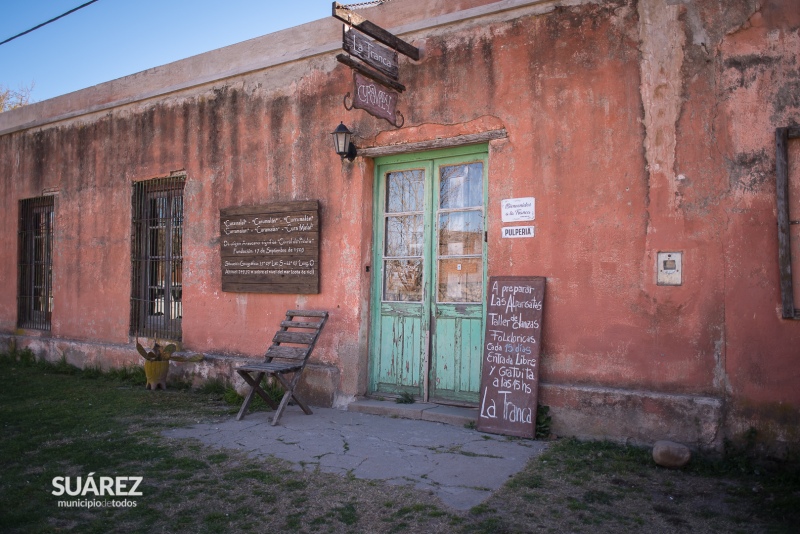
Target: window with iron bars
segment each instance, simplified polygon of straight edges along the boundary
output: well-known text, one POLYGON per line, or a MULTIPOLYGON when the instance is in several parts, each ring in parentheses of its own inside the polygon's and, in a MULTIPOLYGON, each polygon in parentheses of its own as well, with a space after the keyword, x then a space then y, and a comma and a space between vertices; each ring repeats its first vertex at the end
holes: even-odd
POLYGON ((20 200, 19 204, 18 275, 18 327, 50 331, 53 305, 52 280, 53 229, 54 221, 54 196, 20 200))
POLYGON ((131 335, 181 341, 182 302, 182 244, 184 211, 183 204, 184 176, 158 179, 135 183, 133 189, 132 260, 131 335))

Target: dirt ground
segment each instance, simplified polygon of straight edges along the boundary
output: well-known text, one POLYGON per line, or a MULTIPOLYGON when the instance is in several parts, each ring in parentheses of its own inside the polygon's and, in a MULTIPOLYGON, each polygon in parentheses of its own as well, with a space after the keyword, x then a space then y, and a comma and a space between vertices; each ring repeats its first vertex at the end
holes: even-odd
MULTIPOLYGON (((526 464, 486 501, 464 512, 448 508, 431 493, 411 486, 323 473, 311 465, 298 467, 276 459, 252 459, 240 450, 210 448, 193 439, 167 439, 162 435, 166 429, 231 419, 239 408, 227 402, 225 389, 145 391, 139 371, 111 374, 56 365, 0 358, 0 532, 216 532, 473 533, 575 532, 720 533, 798 532, 800 521, 800 470, 797 463, 756 462, 739 453, 716 459, 695 457, 685 469, 673 470, 656 467, 649 450, 601 442, 582 442, 572 439, 550 440, 546 452, 526 464), (94 476, 136 475, 144 479, 135 507, 111 508, 62 507, 52 493, 54 477, 85 477, 94 476)), ((470 456, 464 456, 464 469, 470 469, 470 456)))

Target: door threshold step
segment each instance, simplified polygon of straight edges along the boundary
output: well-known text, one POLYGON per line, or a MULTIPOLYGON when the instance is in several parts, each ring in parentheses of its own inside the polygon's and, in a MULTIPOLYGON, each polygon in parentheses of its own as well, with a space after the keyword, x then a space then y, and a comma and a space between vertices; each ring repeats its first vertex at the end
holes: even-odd
POLYGON ((348 411, 368 414, 438 422, 458 426, 463 426, 477 423, 478 409, 474 408, 451 406, 432 403, 421 403, 403 404, 392 401, 383 401, 371 399, 362 399, 350 403, 347 407, 348 411))

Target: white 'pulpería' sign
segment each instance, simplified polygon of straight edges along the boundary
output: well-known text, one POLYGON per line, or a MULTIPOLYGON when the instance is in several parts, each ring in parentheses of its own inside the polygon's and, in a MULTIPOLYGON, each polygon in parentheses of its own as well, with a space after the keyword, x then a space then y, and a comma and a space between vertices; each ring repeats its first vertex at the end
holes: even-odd
POLYGON ((502 227, 502 238, 530 238, 534 237, 535 233, 535 226, 513 226, 511 227, 502 227))
POLYGON ((508 222, 531 221, 535 220, 535 197, 523 197, 525 198, 505 199, 501 201, 502 218, 502 222, 508 222))

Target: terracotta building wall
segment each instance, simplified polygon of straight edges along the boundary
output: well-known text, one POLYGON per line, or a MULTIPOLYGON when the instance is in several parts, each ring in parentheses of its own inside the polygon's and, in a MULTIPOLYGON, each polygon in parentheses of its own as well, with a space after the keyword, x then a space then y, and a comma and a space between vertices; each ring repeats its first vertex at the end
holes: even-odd
MULTIPOLYGON (((777 241, 775 187, 775 128, 800 125, 800 11, 795 1, 764 2, 761 8, 745 14, 740 25, 728 28, 718 47, 717 68, 714 79, 719 110, 708 122, 715 132, 721 158, 720 181, 724 201, 720 218, 724 222, 722 239, 725 262, 725 374, 720 379, 730 399, 731 434, 744 433, 752 424, 767 439, 798 443, 800 437, 800 391, 796 386, 800 373, 800 322, 781 319, 778 274, 776 267, 777 241)), ((790 180, 795 191, 800 183, 800 140, 790 140, 790 180)), ((800 234, 794 232, 794 287, 800 283, 797 261, 800 257, 800 234)), ((707 9, 700 13, 704 20, 712 21, 721 15, 718 11, 707 9)), ((798 199, 795 195, 792 210, 795 221, 800 213, 798 199)))
MULTIPOLYGON (((800 405, 800 322, 780 318, 774 173, 774 129, 800 123, 800 18, 792 0, 718 2, 706 0, 667 3, 657 0, 559 3, 533 2, 514 9, 452 21, 460 9, 484 9, 493 2, 427 2, 409 0, 362 13, 388 28, 407 24, 403 37, 422 49, 421 61, 401 60, 403 128, 397 129, 360 111, 345 112, 341 98, 352 89, 350 70, 334 61, 334 50, 196 86, 186 82, 187 67, 174 66, 176 91, 139 101, 122 91, 101 100, 130 99, 130 103, 16 132, 0 119, 0 184, 0 194, 9 208, 0 213, 1 249, 16 252, 17 201, 57 188, 53 326, 50 339, 16 330, 16 253, 0 257, 0 334, 90 361, 120 362, 136 360, 129 335, 131 182, 186 172, 183 346, 188 350, 222 355, 259 356, 287 307, 324 308, 333 312, 315 354, 317 388, 343 401, 366 392, 373 190, 374 166, 370 157, 344 163, 332 152, 329 132, 342 120, 355 132, 358 147, 383 147, 504 129, 507 135, 489 143, 488 274, 547 276, 541 399, 552 406, 558 433, 639 441, 674 436, 710 448, 755 426, 772 442, 792 443, 800 405), (220 288, 219 210, 224 207, 319 198, 321 205, 321 293, 307 296, 225 293, 220 288), (536 197, 536 236, 531 239, 501 239, 500 200, 528 196, 536 197), (665 250, 683 253, 683 284, 675 287, 656 285, 656 254, 665 250)), ((336 38, 341 25, 330 19, 300 28, 315 46, 336 38)), ((23 124, 64 104, 64 100, 33 106, 17 115, 23 124)), ((797 142, 792 141, 792 180, 800 181, 797 142)), ((257 56, 255 41, 236 49, 257 56)), ((166 67, 153 76, 169 77, 166 67)))

